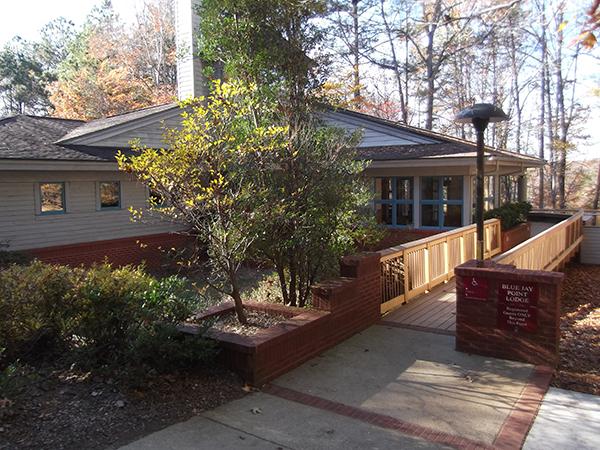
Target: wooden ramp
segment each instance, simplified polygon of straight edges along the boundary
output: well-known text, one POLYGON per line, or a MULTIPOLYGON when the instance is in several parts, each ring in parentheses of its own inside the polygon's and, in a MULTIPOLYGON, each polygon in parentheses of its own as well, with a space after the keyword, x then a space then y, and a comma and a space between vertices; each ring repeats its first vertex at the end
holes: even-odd
POLYGON ((385 315, 380 322, 383 325, 419 330, 443 334, 454 335, 456 328, 456 299, 455 282, 452 280, 434 288, 431 292, 422 295, 401 306, 385 315))

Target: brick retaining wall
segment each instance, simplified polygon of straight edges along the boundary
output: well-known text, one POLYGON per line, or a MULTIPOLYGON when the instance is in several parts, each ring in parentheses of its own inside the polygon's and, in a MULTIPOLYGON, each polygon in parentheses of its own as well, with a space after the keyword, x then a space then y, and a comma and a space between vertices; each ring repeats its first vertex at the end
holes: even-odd
MULTIPOLYGON (((220 358, 229 367, 241 375, 245 381, 255 386, 259 386, 292 369, 378 321, 380 317, 379 255, 375 253, 365 253, 342 259, 341 267, 341 277, 314 286, 312 292, 313 309, 294 308, 281 305, 267 303, 245 302, 245 307, 249 309, 257 309, 283 315, 290 318, 284 322, 260 331, 251 337, 217 331, 210 331, 208 336, 217 340, 221 349, 220 358)), ((201 319, 233 310, 233 305, 229 304, 216 307, 202 314, 201 319)), ((182 331, 193 332, 199 328, 189 324, 182 327, 182 331)))
POLYGON ((117 266, 132 264, 138 264, 145 260, 147 267, 154 269, 160 269, 169 260, 161 249, 166 250, 173 248, 183 248, 190 240, 188 236, 172 233, 163 233, 152 235, 108 240, 28 250, 28 253, 45 262, 54 264, 77 265, 89 265, 107 260, 117 266))

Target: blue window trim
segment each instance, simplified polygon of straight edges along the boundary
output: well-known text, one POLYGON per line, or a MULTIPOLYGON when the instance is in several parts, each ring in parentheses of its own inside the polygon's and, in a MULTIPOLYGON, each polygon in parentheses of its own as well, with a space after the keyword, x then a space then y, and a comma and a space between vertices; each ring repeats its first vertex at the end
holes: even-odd
POLYGON ((113 211, 122 209, 122 184, 120 180, 115 180, 111 181, 98 181, 98 211, 113 211), (119 190, 118 194, 119 198, 119 202, 118 206, 102 206, 102 196, 101 194, 102 184, 107 184, 109 183, 118 183, 119 190))
POLYGON ((47 216, 56 215, 61 215, 66 214, 67 210, 66 199, 66 182, 41 182, 38 184, 39 202, 39 215, 47 216), (48 211, 43 211, 43 204, 42 186, 48 184, 61 184, 62 186, 61 194, 62 206, 62 210, 48 211))
MULTIPOLYGON (((439 194, 440 198, 436 199, 421 199, 419 207, 430 205, 438 205, 438 226, 426 225, 421 225, 420 229, 436 229, 449 230, 457 228, 453 226, 446 226, 444 222, 445 215, 443 205, 456 205, 461 206, 461 226, 462 224, 462 219, 464 211, 464 198, 460 200, 450 200, 441 198, 442 190, 439 190, 439 194)), ((459 177, 462 179, 463 175, 443 175, 441 176, 421 176, 421 189, 422 189, 423 178, 437 178, 440 186, 443 186, 443 179, 447 177, 459 177)), ((421 224, 423 221, 423 214, 421 208, 421 224)), ((464 190, 464 178, 462 181, 464 190)))
POLYGON ((392 205, 392 224, 379 224, 382 226, 388 228, 408 228, 414 226, 414 210, 415 206, 414 197, 414 177, 406 176, 393 176, 389 177, 373 177, 373 183, 374 193, 376 190, 376 179, 388 178, 390 180, 392 189, 392 199, 374 199, 374 205, 392 205), (397 205, 411 205, 413 209, 412 216, 412 222, 409 224, 403 224, 399 225, 397 222, 397 205), (412 199, 397 199, 397 179, 408 179, 411 183, 411 195, 412 199))

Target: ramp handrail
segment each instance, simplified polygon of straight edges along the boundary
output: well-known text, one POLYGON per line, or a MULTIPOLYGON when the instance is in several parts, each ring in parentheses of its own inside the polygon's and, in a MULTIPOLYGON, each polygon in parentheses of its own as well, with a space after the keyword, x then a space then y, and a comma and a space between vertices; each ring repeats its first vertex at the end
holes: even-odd
POLYGON ((511 264, 521 269, 553 271, 563 264, 567 258, 577 251, 583 239, 582 231, 584 211, 579 212, 518 245, 512 249, 494 258, 495 262, 503 264, 511 264))
MULTIPOLYGON (((450 279, 454 276, 454 267, 474 258, 476 254, 476 226, 473 224, 380 251, 382 301, 381 312, 384 313, 433 287, 450 279)), ((485 244, 485 258, 490 258, 501 252, 501 232, 499 219, 490 219, 484 222, 485 244)))

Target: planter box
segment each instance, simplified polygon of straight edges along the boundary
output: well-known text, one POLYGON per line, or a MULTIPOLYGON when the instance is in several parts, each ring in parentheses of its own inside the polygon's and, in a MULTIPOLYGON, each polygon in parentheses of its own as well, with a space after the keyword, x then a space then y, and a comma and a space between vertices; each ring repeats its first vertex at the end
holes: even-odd
MULTIPOLYGON (((225 365, 239 374, 249 384, 259 386, 292 369, 378 321, 380 317, 380 309, 381 297, 379 275, 379 254, 370 253, 346 258, 342 262, 342 277, 314 286, 312 303, 316 309, 295 308, 269 303, 249 302, 243 303, 246 308, 279 314, 289 318, 285 321, 250 336, 212 330, 208 331, 208 337, 217 340, 221 349, 219 358, 225 365)), ((199 317, 206 318, 234 311, 233 304, 229 303, 210 309, 199 317)), ((192 324, 185 324, 180 327, 181 331, 194 334, 199 332, 200 326, 192 324)))
POLYGON ((525 241, 531 237, 531 225, 528 223, 522 223, 508 230, 502 231, 502 252, 506 252, 517 245, 525 241))
MULTIPOLYGON (((225 365, 240 375, 247 383, 258 386, 295 367, 316 355, 322 350, 317 337, 319 330, 325 327, 330 312, 303 309, 265 303, 244 302, 245 308, 290 317, 286 321, 262 330, 253 335, 248 336, 214 330, 209 330, 206 336, 217 341, 220 347, 219 360, 225 365)), ((230 302, 209 310, 197 318, 201 319, 208 318, 234 312, 234 306, 230 302)), ((199 325, 187 324, 180 328, 185 332, 198 333, 199 325)))

